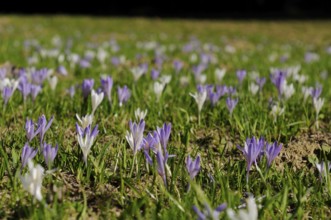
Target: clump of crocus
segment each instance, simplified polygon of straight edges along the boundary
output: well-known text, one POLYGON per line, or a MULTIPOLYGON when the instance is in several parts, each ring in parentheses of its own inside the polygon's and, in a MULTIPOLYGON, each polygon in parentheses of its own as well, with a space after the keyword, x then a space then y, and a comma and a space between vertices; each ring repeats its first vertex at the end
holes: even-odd
POLYGON ((58 145, 57 145, 54 147, 53 148, 50 144, 46 144, 46 141, 43 146, 42 152, 44 157, 45 162, 49 169, 50 169, 57 154, 58 150, 58 145))
POLYGON ((227 206, 226 203, 224 203, 216 207, 215 209, 211 208, 209 204, 208 203, 204 203, 204 209, 202 210, 198 210, 200 209, 196 206, 193 206, 193 209, 194 211, 197 215, 197 219, 200 220, 218 220, 219 218, 220 213, 225 210, 227 206))
POLYGON ((239 210, 238 213, 235 213, 233 209, 229 208, 226 212, 229 219, 232 220, 257 220, 258 218, 258 208, 254 198, 251 195, 247 200, 247 210, 242 210, 244 209, 239 210))
POLYGON ((23 148, 22 151, 21 158, 22 168, 24 168, 28 162, 28 161, 33 159, 36 155, 38 151, 36 148, 36 150, 32 148, 27 144, 29 143, 26 143, 23 148))
POLYGON ((42 182, 44 175, 44 169, 40 164, 34 165, 31 159, 29 160, 28 161, 28 165, 29 169, 28 173, 25 174, 25 176, 21 176, 21 181, 24 189, 27 191, 34 197, 38 200, 40 201, 42 200, 42 196, 41 192, 42 182))
POLYGON ((226 104, 230 114, 231 117, 233 112, 233 111, 236 106, 238 102, 238 98, 234 99, 233 99, 229 97, 227 97, 226 102, 226 104))
POLYGON ((254 137, 250 138, 247 138, 245 144, 244 142, 244 147, 240 147, 239 144, 237 147, 243 154, 246 160, 246 168, 247 172, 246 179, 248 183, 249 176, 249 172, 254 162, 257 167, 257 165, 256 160, 262 151, 265 143, 263 138, 258 139, 254 137))
POLYGON ((129 89, 128 89, 126 85, 124 86, 122 87, 124 88, 118 87, 117 91, 118 93, 119 106, 121 107, 123 104, 127 102, 131 95, 131 93, 129 89))
POLYGON ((92 130, 92 126, 90 125, 89 125, 84 129, 79 126, 77 122, 76 124, 77 138, 79 145, 82 150, 83 154, 83 159, 86 165, 87 165, 87 157, 91 150, 91 148, 94 143, 96 137, 99 131, 98 129, 98 125, 96 125, 92 130))

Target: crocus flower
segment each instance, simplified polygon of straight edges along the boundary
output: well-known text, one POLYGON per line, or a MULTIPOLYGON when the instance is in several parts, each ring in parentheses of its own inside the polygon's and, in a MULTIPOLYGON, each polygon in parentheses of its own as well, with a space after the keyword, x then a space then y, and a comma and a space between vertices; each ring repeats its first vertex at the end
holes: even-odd
POLYGON ((130 69, 131 72, 133 76, 135 82, 137 82, 140 77, 147 71, 147 68, 144 66, 137 66, 139 67, 134 67, 130 69))
POLYGON ((36 130, 40 131, 39 136, 40 134, 40 142, 41 144, 44 138, 44 136, 46 132, 50 127, 53 121, 54 118, 53 115, 47 123, 47 119, 46 119, 45 115, 41 115, 43 116, 39 117, 38 122, 38 129, 36 130))
POLYGON ((93 90, 94 80, 92 79, 85 79, 82 84, 82 91, 84 99, 86 99, 91 92, 92 88, 93 90))
POLYGON ((215 70, 215 75, 217 82, 218 82, 220 83, 223 79, 225 75, 226 71, 226 70, 225 68, 221 69, 217 68, 215 70))
POLYGON ((155 80, 159 77, 160 71, 155 69, 152 69, 151 72, 151 77, 154 81, 155 80))
POLYGON ((311 94, 312 98, 315 99, 319 98, 321 94, 322 90, 322 86, 319 85, 317 86, 313 88, 312 87, 310 93, 311 91, 311 94))
POLYGON ((48 71, 50 71, 46 68, 42 68, 44 69, 37 70, 32 72, 31 75, 31 79, 32 83, 38 85, 42 85, 44 81, 44 79, 45 81, 48 75, 48 71))
POLYGON ((193 206, 193 209, 196 214, 197 214, 198 220, 218 220, 219 218, 220 213, 225 210, 227 206, 225 202, 214 209, 211 208, 209 204, 205 203, 204 205, 204 209, 202 211, 198 209, 198 207, 197 206, 193 206))
POLYGON ((273 143, 266 143, 265 156, 266 154, 267 160, 267 166, 270 167, 272 162, 280 152, 282 148, 283 145, 282 144, 278 144, 277 141, 273 143))
POLYGON ((229 97, 227 97, 226 102, 227 107, 230 113, 231 116, 232 114, 234 109, 238 102, 238 97, 237 99, 233 99, 229 97))
POLYGON ((49 77, 48 80, 51 90, 53 90, 53 92, 56 88, 58 82, 58 78, 55 76, 51 76, 53 77, 49 77))
POLYGON ((91 150, 91 148, 99 131, 98 129, 98 125, 96 125, 92 130, 92 126, 90 125, 89 125, 84 129, 79 126, 78 123, 76 123, 77 139, 80 147, 83 153, 83 159, 86 165, 87 165, 87 157, 91 150))
POLYGON ((247 170, 247 180, 248 182, 249 172, 253 163, 257 166, 256 161, 258 157, 263 149, 265 143, 263 138, 258 139, 254 137, 251 138, 247 138, 245 144, 244 142, 244 147, 240 147, 239 144, 237 147, 243 154, 246 160, 247 170))
POLYGON ((314 88, 310 87, 307 87, 303 86, 302 88, 302 92, 304 97, 304 101, 305 103, 309 95, 311 95, 312 89, 314 88))
POLYGON ((155 152, 156 152, 156 148, 159 143, 158 137, 156 132, 154 132, 153 136, 150 132, 143 140, 143 144, 142 146, 145 156, 146 160, 151 166, 153 162, 153 161, 150 155, 149 156, 149 151, 152 150, 155 152))
POLYGON ((57 154, 58 150, 58 146, 57 144, 54 148, 49 144, 44 143, 42 152, 45 160, 45 162, 49 168, 50 168, 57 154))
POLYGON ((173 62, 173 66, 177 74, 178 72, 179 74, 179 72, 183 67, 183 62, 180 61, 180 60, 176 60, 173 62))
POLYGON ((41 192, 42 182, 44 174, 44 169, 41 165, 37 164, 36 167, 30 159, 28 162, 29 171, 25 176, 21 176, 21 181, 24 189, 27 191, 38 200, 40 201, 42 200, 42 196, 41 192))
POLYGON ((26 143, 23 148, 22 151, 21 158, 22 168, 24 168, 28 162, 29 160, 33 159, 36 155, 38 151, 39 150, 35 150, 28 145, 28 143, 26 143))
POLYGON ((7 104, 9 100, 13 94, 13 88, 9 87, 6 86, 2 91, 2 95, 4 103, 4 105, 8 105, 7 104))
POLYGON ((71 86, 68 90, 67 88, 67 92, 71 98, 73 98, 75 94, 75 86, 71 86))
POLYGON ((35 100, 37 96, 40 92, 42 88, 41 87, 40 85, 35 85, 31 84, 30 87, 31 94, 30 92, 33 101, 35 101, 35 100))
POLYGON ((77 113, 76 116, 77 119, 81 125, 84 130, 87 126, 92 125, 93 121, 93 117, 92 113, 91 115, 88 115, 88 114, 84 116, 81 119, 77 113))
POLYGON ((131 95, 131 93, 129 89, 128 89, 126 85, 124 86, 122 87, 124 88, 122 88, 118 86, 117 93, 118 91, 119 106, 121 107, 123 104, 127 102, 131 95))
POLYGON ((104 97, 104 93, 102 91, 100 94, 96 93, 92 88, 91 94, 92 106, 92 116, 95 112, 95 111, 97 108, 101 103, 104 97))
POLYGON ((84 58, 86 59, 81 59, 79 60, 79 64, 80 68, 85 69, 85 68, 89 68, 91 65, 91 64, 88 59, 84 58))
POLYGON ((141 120, 138 124, 130 122, 129 121, 130 131, 131 132, 127 131, 126 138, 130 146, 133 151, 134 155, 141 149, 143 142, 143 134, 145 126, 145 124, 144 120, 141 120))
POLYGON ((165 86, 166 85, 162 83, 155 81, 157 82, 154 82, 153 90, 156 96, 157 101, 161 100, 160 99, 165 86))
POLYGON ((257 220, 258 218, 258 208, 256 204, 255 200, 253 197, 249 197, 247 200, 247 210, 245 210, 241 209, 237 214, 231 209, 227 209, 226 213, 227 213, 228 218, 231 220, 257 220))
POLYGON ((315 98, 317 99, 313 99, 313 103, 316 113, 317 117, 319 115, 320 111, 324 104, 324 98, 315 98))
POLYGON ((200 155, 197 156, 195 160, 192 160, 192 159, 189 154, 188 157, 186 159, 186 167, 191 179, 193 180, 196 175, 197 175, 200 170, 200 155))
POLYGON ((285 100, 287 100, 291 97, 292 97, 295 92, 295 91, 294 87, 292 83, 289 85, 287 84, 286 79, 283 85, 283 92, 285 100))
POLYGON ((259 87, 259 91, 261 91, 266 81, 266 78, 264 77, 260 77, 262 78, 257 77, 256 80, 255 80, 259 87))
POLYGON ((278 91, 278 94, 280 98, 283 93, 283 90, 286 77, 286 74, 284 72, 280 71, 276 70, 278 71, 276 71, 272 74, 270 75, 272 83, 275 85, 278 91))
POLYGON ((204 103, 207 97, 207 91, 203 86, 199 85, 197 88, 197 92, 193 94, 194 93, 190 93, 190 94, 195 100, 198 106, 198 109, 199 113, 200 113, 204 103))
POLYGON ((66 76, 68 73, 65 67, 63 66, 59 66, 56 70, 56 72, 64 76, 66 76))
POLYGON ((136 109, 134 113, 135 113, 135 117, 137 121, 145 120, 143 119, 146 117, 147 113, 147 109, 143 111, 142 109, 141 111, 139 107, 138 109, 136 109))
POLYGON ((7 73, 7 69, 3 67, 1 67, 0 70, 0 79, 3 80, 5 79, 7 73))
POLYGON ((270 113, 273 117, 274 118, 274 122, 276 122, 277 118, 283 114, 284 114, 285 108, 286 107, 281 108, 278 104, 276 104, 272 106, 272 109, 270 113))
POLYGON ((40 130, 41 129, 37 129, 35 132, 34 126, 34 122, 31 120, 27 119, 26 122, 25 126, 26 134, 27 137, 29 142, 37 135, 39 134, 40 130))
POLYGON ((329 172, 331 168, 331 163, 329 162, 325 162, 323 161, 319 163, 315 163, 316 167, 319 172, 320 178, 321 181, 323 177, 326 177, 327 173, 328 172, 329 172))
POLYGON ((246 70, 237 70, 236 75, 240 84, 241 84, 243 80, 246 76, 247 74, 246 70))
POLYGON ((255 96, 259 90, 259 86, 256 84, 252 82, 249 87, 249 90, 252 94, 253 95, 255 96))
POLYGON ((111 102, 111 93, 113 85, 113 81, 112 77, 108 76, 105 76, 101 78, 101 85, 103 92, 107 97, 109 102, 111 102))
POLYGON ((26 76, 22 77, 21 77, 18 88, 19 90, 22 94, 24 102, 25 102, 28 96, 31 92, 31 85, 28 81, 26 77, 26 76))

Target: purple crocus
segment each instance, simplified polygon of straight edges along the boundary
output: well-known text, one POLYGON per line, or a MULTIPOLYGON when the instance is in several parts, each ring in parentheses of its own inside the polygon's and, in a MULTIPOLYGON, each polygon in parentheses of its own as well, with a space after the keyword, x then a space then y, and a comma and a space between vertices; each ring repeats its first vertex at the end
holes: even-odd
POLYGON ((37 96, 40 92, 42 88, 41 87, 40 85, 35 85, 31 84, 30 87, 30 91, 32 92, 30 92, 32 100, 35 101, 35 100, 37 96))
POLYGON ((4 105, 8 105, 7 104, 9 100, 13 94, 13 89, 14 88, 10 87, 7 86, 3 88, 2 95, 4 103, 4 105))
POLYGON ((267 160, 267 166, 270 167, 272 162, 280 152, 282 148, 283 145, 282 144, 278 144, 277 141, 273 143, 266 143, 265 156, 266 154, 267 160))
POLYGON ((53 115, 47 123, 47 119, 46 119, 45 115, 41 115, 43 116, 39 117, 38 122, 38 129, 37 129, 39 132, 40 138, 40 142, 41 144, 44 138, 44 136, 46 132, 50 127, 53 121, 54 118, 53 115))
POLYGON ((44 143, 42 152, 45 160, 46 165, 47 163, 48 168, 50 168, 57 154, 58 150, 58 146, 57 144, 54 148, 49 144, 44 143))
POLYGON ((82 84, 82 91, 84 99, 86 99, 89 95, 90 94, 92 89, 93 89, 94 84, 94 80, 92 79, 84 79, 83 83, 82 84))
POLYGON ((25 102, 26 102, 28 96, 31 92, 31 85, 28 81, 25 75, 21 77, 20 80, 18 87, 18 89, 22 94, 24 103, 25 102))
POLYGON ((209 204, 205 203, 204 206, 204 208, 201 212, 197 206, 193 206, 193 209, 196 214, 197 214, 198 220, 210 220, 208 219, 214 220, 218 220, 219 218, 220 213, 225 210, 227 206, 225 202, 214 209, 211 208, 209 204))
POLYGON ((143 146, 142 146, 146 160, 151 166, 153 162, 153 161, 150 155, 149 156, 149 151, 151 150, 156 151, 157 144, 159 143, 158 137, 156 132, 154 132, 153 136, 150 132, 143 140, 143 146))
POLYGON ((40 129, 37 128, 36 130, 34 129, 35 125, 33 121, 28 119, 27 118, 25 126, 26 134, 27 137, 29 142, 31 142, 34 137, 39 134, 40 130, 40 129))
POLYGON ((278 94, 280 98, 283 93, 283 89, 286 78, 286 76, 285 72, 283 72, 278 70, 276 71, 270 75, 272 83, 275 85, 278 91, 278 94))
POLYGON ((201 166, 200 168, 200 155, 197 156, 195 160, 192 160, 192 159, 189 154, 188 157, 186 159, 186 167, 191 179, 193 180, 200 170, 201 166))
POLYGON ((73 84, 68 90, 67 88, 67 92, 71 98, 73 98, 75 94, 75 87, 73 84))
POLYGON ((175 60, 173 63, 174 68, 177 74, 178 72, 179 74, 179 72, 183 67, 183 62, 182 62, 179 60, 175 60))
POLYGON ((133 124, 130 120, 129 124, 130 128, 130 132, 128 131, 127 130, 126 139, 130 146, 133 151, 134 155, 140 150, 143 144, 143 134, 145 126, 145 124, 144 120, 141 120, 138 124, 134 122, 133 124))
POLYGON ((6 77, 7 71, 7 69, 5 68, 0 68, 0 80, 2 80, 6 77))
POLYGON ((68 75, 68 73, 65 67, 64 66, 60 66, 56 69, 56 73, 57 72, 62 75, 64 76, 68 75))
POLYGON ((248 183, 249 173, 249 172, 253 163, 257 166, 256 161, 261 152, 262 152, 265 142, 263 138, 258 139, 254 137, 250 138, 247 138, 243 148, 238 145, 237 148, 243 153, 246 160, 247 168, 246 166, 247 174, 246 179, 248 183))
POLYGON ((154 81, 155 80, 159 77, 160 71, 155 69, 152 69, 151 72, 151 77, 154 81))
POLYGON ((34 158, 36 155, 38 151, 39 150, 35 150, 28 145, 28 143, 26 143, 23 148, 22 151, 21 158, 22 168, 24 168, 29 160, 34 158))
POLYGON ((79 62, 79 64, 80 68, 85 69, 85 68, 89 68, 91 65, 91 63, 86 59, 81 59, 79 62))
POLYGON ((266 78, 264 77, 259 78, 261 77, 257 77, 256 80, 256 82, 259 87, 259 91, 261 91, 263 87, 266 82, 266 78))
POLYGON ((235 94, 236 94, 236 88, 232 87, 234 86, 228 86, 230 87, 226 87, 226 89, 227 93, 231 96, 235 94))
POLYGON ((84 129, 81 127, 80 127, 78 123, 76 123, 77 139, 80 147, 83 153, 83 159, 86 165, 87 165, 87 157, 90 152, 92 146, 95 140, 95 139, 99 132, 98 127, 98 125, 97 125, 92 129, 91 125, 89 125, 84 129))
POLYGON ((317 85, 315 88, 311 88, 310 93, 313 99, 318 99, 320 96, 322 91, 322 87, 321 85, 317 85))
POLYGON ((125 103, 127 102, 131 95, 131 93, 129 89, 128 89, 126 85, 124 86, 122 87, 124 88, 122 88, 118 86, 117 90, 118 94, 119 104, 120 107, 125 103))
POLYGON ((109 102, 111 102, 111 93, 113 85, 113 81, 112 77, 108 76, 106 76, 101 78, 101 84, 102 90, 107 97, 109 102))
POLYGON ((227 107, 230 113, 231 116, 233 112, 233 111, 236 106, 238 102, 238 98, 234 99, 233 99, 229 97, 227 97, 226 102, 227 107))
POLYGON ((44 69, 37 70, 31 73, 31 79, 32 83, 38 85, 42 85, 42 84, 46 79, 48 75, 48 69, 46 68, 42 68, 44 69))
POLYGON ((243 79, 245 78, 247 74, 246 70, 237 70, 236 73, 236 75, 240 84, 242 84, 243 79))
POLYGON ((158 126, 157 128, 157 132, 161 145, 162 146, 164 150, 166 150, 170 135, 171 131, 171 127, 172 127, 171 123, 164 123, 163 127, 159 128, 158 126))
POLYGON ((113 65, 117 67, 120 63, 120 59, 117 57, 115 56, 111 58, 111 62, 113 65))

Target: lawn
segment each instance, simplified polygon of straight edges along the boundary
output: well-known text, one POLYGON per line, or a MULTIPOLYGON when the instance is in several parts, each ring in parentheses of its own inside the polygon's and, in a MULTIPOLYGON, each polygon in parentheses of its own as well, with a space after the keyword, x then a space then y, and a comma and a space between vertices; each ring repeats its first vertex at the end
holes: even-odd
POLYGON ((331 214, 331 184, 329 171, 331 167, 331 104, 331 38, 330 21, 262 21, 166 20, 162 19, 48 16, 0 16, 0 219, 199 219, 327 219, 331 214))

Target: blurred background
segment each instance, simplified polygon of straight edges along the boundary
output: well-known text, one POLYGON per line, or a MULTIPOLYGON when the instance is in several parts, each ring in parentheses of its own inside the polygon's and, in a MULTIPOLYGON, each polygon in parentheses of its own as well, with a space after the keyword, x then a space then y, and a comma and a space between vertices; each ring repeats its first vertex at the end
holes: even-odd
POLYGON ((136 1, 132 3, 127 1, 102 1, 98 0, 90 1, 46 1, 42 4, 31 1, 10 0, 1 3, 0 14, 59 14, 82 15, 107 16, 136 16, 170 18, 201 18, 216 19, 220 18, 227 19, 244 19, 248 18, 257 19, 324 19, 331 18, 331 0, 241 0, 213 1, 209 0, 196 3, 193 1, 156 1, 152 2, 136 1))

